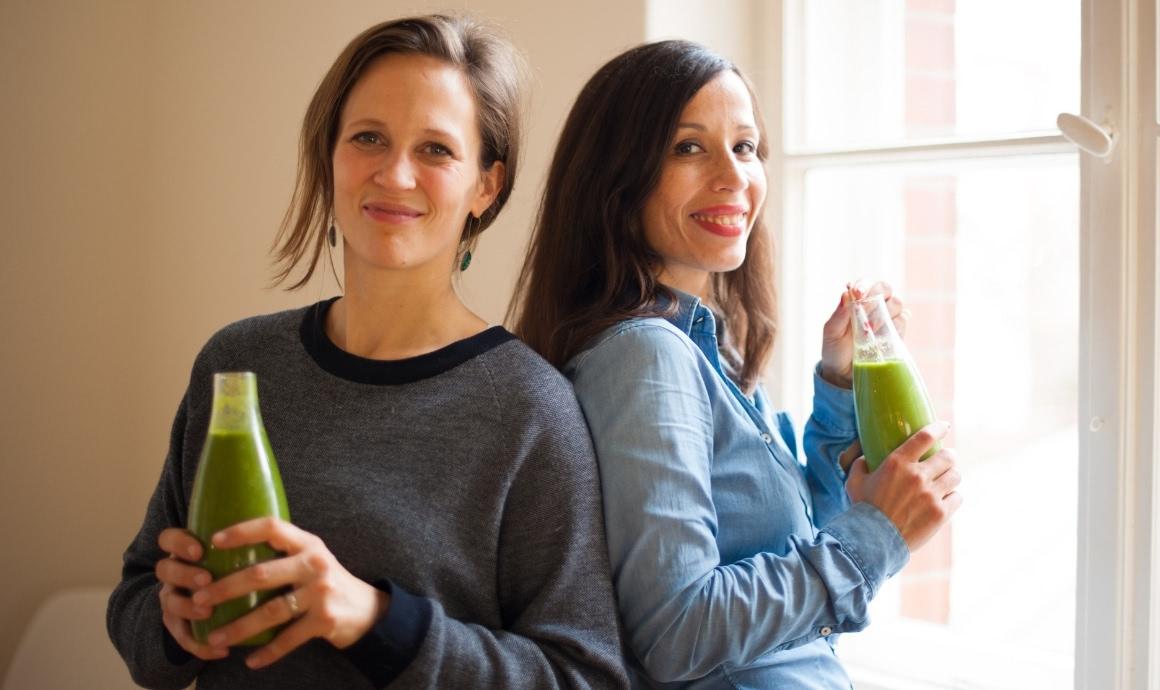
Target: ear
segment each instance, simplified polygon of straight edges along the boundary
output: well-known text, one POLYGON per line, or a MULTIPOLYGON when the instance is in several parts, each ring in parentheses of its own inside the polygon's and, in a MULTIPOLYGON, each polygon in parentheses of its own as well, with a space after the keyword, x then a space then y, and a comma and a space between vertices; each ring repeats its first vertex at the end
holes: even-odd
POLYGON ((471 208, 471 214, 478 218, 491 206, 502 189, 505 170, 504 163, 497 161, 491 165, 490 169, 481 172, 478 192, 471 208))

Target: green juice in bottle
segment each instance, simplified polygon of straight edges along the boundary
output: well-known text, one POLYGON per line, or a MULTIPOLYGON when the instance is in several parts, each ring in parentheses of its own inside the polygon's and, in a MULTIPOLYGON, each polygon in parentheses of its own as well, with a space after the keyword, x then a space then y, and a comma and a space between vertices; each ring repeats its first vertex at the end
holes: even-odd
MULTIPOLYGON (((187 529, 201 541, 205 555, 199 564, 211 573, 215 581, 233 572, 282 555, 266 544, 219 550, 211 544, 211 535, 224 528, 250 519, 270 516, 289 521, 290 515, 279 471, 259 414, 256 377, 252 372, 215 373, 213 405, 207 437, 200 456, 193 489, 187 529)), ((193 636, 204 644, 210 632, 244 615, 279 593, 273 589, 253 593, 217 605, 208 619, 191 622, 193 636)), ((240 643, 244 646, 257 646, 271 642, 277 631, 271 628, 240 643)))
MULTIPOLYGON (((854 330, 853 390, 858 434, 869 471, 874 471, 888 455, 920 429, 936 420, 924 383, 905 346, 898 334, 882 297, 874 296, 851 304, 851 319, 854 330)), ((941 447, 936 444, 921 457, 926 460, 941 447)))

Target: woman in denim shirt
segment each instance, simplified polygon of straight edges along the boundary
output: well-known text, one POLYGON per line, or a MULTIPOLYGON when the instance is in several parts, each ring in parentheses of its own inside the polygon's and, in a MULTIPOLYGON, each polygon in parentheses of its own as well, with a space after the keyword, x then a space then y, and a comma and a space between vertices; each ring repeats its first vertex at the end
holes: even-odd
MULTIPOLYGON (((850 381, 853 349, 845 305, 861 291, 848 289, 824 328, 822 355, 814 377, 814 410, 804 432, 805 463, 799 461, 792 424, 784 413, 774 413, 757 381, 772 352, 776 330, 772 235, 760 218, 768 183, 763 166, 767 143, 752 91, 733 64, 694 43, 669 41, 637 47, 611 60, 584 86, 563 129, 514 303, 518 334, 572 379, 597 448, 615 587, 637 684, 705 688, 847 688, 851 683, 832 650, 836 634, 864 629, 871 598, 946 521, 961 502, 952 451, 944 450, 921 464, 917 460, 948 428, 939 422, 918 432, 871 475, 858 454, 850 381)), ((879 283, 899 327, 904 330, 907 314, 887 286, 879 283)))

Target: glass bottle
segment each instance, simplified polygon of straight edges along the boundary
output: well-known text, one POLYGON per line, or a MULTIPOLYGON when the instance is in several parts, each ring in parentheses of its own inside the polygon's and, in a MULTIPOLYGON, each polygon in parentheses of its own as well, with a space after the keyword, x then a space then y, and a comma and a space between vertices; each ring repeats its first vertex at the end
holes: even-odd
MULTIPOLYGON (((936 419, 924 382, 905 345, 895 329, 885 301, 881 295, 874 295, 851 303, 851 323, 854 333, 853 388, 858 434, 869 470, 874 471, 889 454, 916 432, 936 419)), ((926 460, 941 447, 937 443, 921 457, 926 460)))
MULTIPOLYGON (((254 518, 272 516, 289 522, 290 516, 281 477, 259 413, 256 375, 251 372, 214 373, 212 410, 206 439, 199 459, 189 511, 188 530, 202 542, 204 557, 198 564, 210 572, 215 580, 260 562, 282 556, 266 543, 230 549, 218 549, 211 544, 211 536, 221 529, 254 518)), ((203 644, 210 632, 244 615, 279 593, 273 590, 255 592, 217 605, 208 619, 192 622, 193 636, 203 644)), ((272 640, 277 631, 271 628, 240 643, 244 646, 262 645, 272 640)))

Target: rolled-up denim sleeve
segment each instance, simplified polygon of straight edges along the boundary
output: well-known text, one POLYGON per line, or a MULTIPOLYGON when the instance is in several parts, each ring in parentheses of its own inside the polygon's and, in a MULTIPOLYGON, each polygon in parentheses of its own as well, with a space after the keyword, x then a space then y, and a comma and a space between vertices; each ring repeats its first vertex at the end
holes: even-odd
POLYGON ((813 502, 815 524, 823 528, 834 518, 850 508, 850 502, 845 489, 846 476, 839 463, 838 456, 857 439, 857 433, 852 391, 832 385, 820 376, 820 365, 814 369, 813 381, 814 387, 813 410, 804 430, 803 443, 806 460, 806 475, 813 502))
POLYGON ((901 567, 907 556, 904 544, 888 521, 869 505, 852 510, 811 540, 791 538, 787 554, 760 553, 733 563, 722 563, 716 540, 718 525, 711 480, 714 451, 714 413, 703 375, 711 375, 692 344, 677 331, 647 322, 622 329, 582 355, 568 369, 594 439, 599 463, 607 534, 618 604, 630 648, 645 670, 658 682, 701 678, 723 663, 746 664, 767 653, 807 643, 825 634, 860 630, 868 620, 867 605, 884 579, 901 567))

